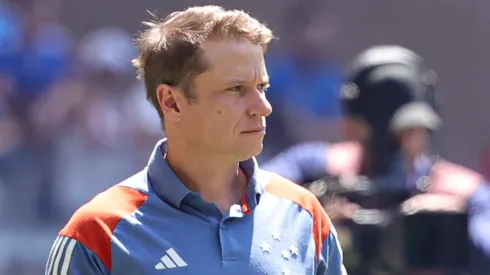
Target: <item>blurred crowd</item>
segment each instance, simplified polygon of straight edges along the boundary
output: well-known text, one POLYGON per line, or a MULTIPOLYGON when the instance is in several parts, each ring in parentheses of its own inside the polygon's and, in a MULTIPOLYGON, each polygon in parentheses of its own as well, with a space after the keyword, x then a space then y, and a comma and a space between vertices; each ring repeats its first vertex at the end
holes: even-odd
MULTIPOLYGON (((41 274, 51 243, 60 227, 78 207, 94 195, 132 174, 144 166, 155 142, 163 136, 157 112, 146 102, 143 84, 137 80, 130 61, 135 55, 132 33, 118 27, 101 27, 79 37, 73 35, 59 20, 59 1, 19 1, 19 5, 0 3, 0 221, 0 274, 41 274)), ((336 57, 337 22, 334 14, 329 14, 324 6, 307 5, 299 2, 284 13, 282 28, 289 31, 279 39, 283 47, 267 55, 272 87, 267 94, 275 111, 269 119, 264 151, 258 158, 262 162, 300 141, 323 140, 334 142, 340 139, 338 123, 340 112, 337 99, 343 72, 342 63, 336 57)), ((490 155, 489 151, 481 156, 482 162, 490 169, 490 155)))
MULTIPOLYGON (((25 9, 12 5, 0 5, 0 193, 1 245, 0 264, 11 263, 10 256, 25 261, 31 255, 41 264, 49 248, 42 240, 42 233, 52 231, 51 227, 60 226, 71 215, 73 211, 95 194, 142 168, 155 141, 162 137, 158 115, 145 100, 143 83, 137 81, 130 61, 135 55, 131 33, 118 28, 104 27, 75 40, 67 29, 56 21, 56 15, 50 7, 33 5, 25 9), (32 242, 41 241, 40 246, 32 251, 32 242), (15 235, 21 231, 24 235, 15 235), (36 253, 43 256, 36 258, 36 253)), ((18 270, 0 274, 40 274, 40 270, 33 272, 18 270)))

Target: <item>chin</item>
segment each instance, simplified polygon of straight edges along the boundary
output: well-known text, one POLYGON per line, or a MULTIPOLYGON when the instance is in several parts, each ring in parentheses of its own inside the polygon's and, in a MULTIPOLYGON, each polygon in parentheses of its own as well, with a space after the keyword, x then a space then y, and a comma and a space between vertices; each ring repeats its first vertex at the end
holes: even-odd
POLYGON ((258 155, 262 152, 263 148, 263 145, 261 141, 260 144, 258 144, 254 146, 242 146, 238 152, 240 152, 237 154, 239 161, 244 161, 249 159, 258 155))

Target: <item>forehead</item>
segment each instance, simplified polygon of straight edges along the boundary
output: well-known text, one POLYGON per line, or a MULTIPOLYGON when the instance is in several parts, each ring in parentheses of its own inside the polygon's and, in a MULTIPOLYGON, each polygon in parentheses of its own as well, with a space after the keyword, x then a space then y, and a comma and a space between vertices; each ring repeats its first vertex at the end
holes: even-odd
POLYGON ((206 60, 210 65, 210 69, 204 74, 210 77, 216 77, 222 80, 230 79, 238 81, 262 81, 266 78, 268 78, 264 60, 264 55, 261 46, 247 41, 242 41, 231 39, 224 39, 222 40, 211 40, 206 42, 203 46, 204 56, 206 60))

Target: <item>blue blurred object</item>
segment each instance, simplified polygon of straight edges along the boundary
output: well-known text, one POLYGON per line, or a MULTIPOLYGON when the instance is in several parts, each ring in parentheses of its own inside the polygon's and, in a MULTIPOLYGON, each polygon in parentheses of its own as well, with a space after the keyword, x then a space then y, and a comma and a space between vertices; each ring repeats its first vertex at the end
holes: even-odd
POLYGON ((22 17, 14 8, 4 5, 0 7, 0 74, 6 74, 14 78, 15 84, 19 92, 29 95, 39 95, 47 88, 61 79, 67 72, 69 68, 69 62, 71 43, 70 37, 63 27, 53 24, 44 26, 37 31, 29 44, 24 42, 25 23, 22 17))
POLYGON ((8 6, 0 5, 0 74, 4 74, 15 75, 19 70, 19 62, 21 58, 21 52, 23 45, 22 32, 24 23, 18 13, 8 6))
POLYGON ((22 92, 34 96, 42 94, 44 90, 64 77, 68 73, 70 65, 70 55, 71 41, 69 36, 65 29, 60 26, 55 24, 51 24, 46 26, 37 33, 34 38, 32 44, 24 48, 21 63, 20 71, 16 78, 18 86, 22 92))
POLYGON ((331 117, 336 117, 340 116, 340 108, 337 93, 341 86, 342 74, 340 67, 335 64, 326 62, 317 64, 308 72, 304 72, 290 57, 279 56, 270 60, 268 66, 272 86, 267 96, 273 105, 282 105, 284 104, 298 107, 308 111, 314 118, 331 117))

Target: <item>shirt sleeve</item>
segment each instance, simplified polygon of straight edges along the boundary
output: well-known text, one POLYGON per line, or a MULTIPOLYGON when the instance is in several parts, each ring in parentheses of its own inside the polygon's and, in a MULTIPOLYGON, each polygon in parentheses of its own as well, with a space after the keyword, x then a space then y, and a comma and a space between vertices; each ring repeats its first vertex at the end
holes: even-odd
POLYGON ((327 151, 328 145, 320 142, 304 143, 294 146, 281 153, 266 163, 262 167, 263 169, 277 174, 289 180, 298 184, 302 184, 322 178, 327 174, 326 168, 327 166, 327 151))
POLYGON ((488 183, 484 183, 474 194, 468 201, 469 227, 468 226, 470 240, 475 249, 475 253, 472 256, 472 264, 480 267, 477 269, 490 270, 490 230, 489 232, 490 224, 490 186, 488 183))
POLYGON ((53 245, 49 255, 48 261, 46 266, 45 275, 52 275, 56 274, 63 275, 80 275, 84 274, 101 275, 109 275, 110 273, 108 269, 96 255, 81 243, 74 239, 63 236, 58 236, 58 237, 53 245))
POLYGON ((337 233, 334 226, 332 224, 329 234, 324 243, 322 247, 322 252, 319 264, 316 275, 347 275, 347 272, 343 264, 343 253, 338 238, 337 233))

